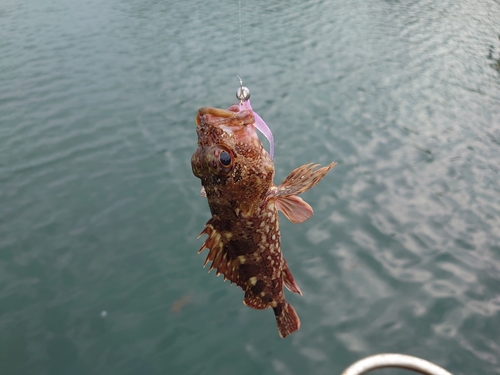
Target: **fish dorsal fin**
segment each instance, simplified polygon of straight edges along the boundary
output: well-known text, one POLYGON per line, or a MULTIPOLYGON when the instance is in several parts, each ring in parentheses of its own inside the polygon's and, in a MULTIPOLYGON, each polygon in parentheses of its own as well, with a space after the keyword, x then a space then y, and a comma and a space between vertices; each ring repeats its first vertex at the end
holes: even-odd
POLYGON ((300 294, 298 295, 303 295, 300 289, 296 283, 288 266, 285 259, 284 263, 283 272, 283 282, 286 288, 291 291, 300 294))
POLYGON ((224 282, 227 278, 232 282, 239 284, 239 277, 235 267, 231 267, 230 262, 227 258, 227 254, 224 248, 225 243, 228 242, 228 238, 226 234, 214 228, 213 222, 213 218, 206 223, 204 230, 200 234, 198 238, 205 234, 209 235, 198 252, 199 253, 206 248, 210 249, 205 261, 204 268, 209 261, 212 261, 209 272, 215 267, 217 271, 216 275, 224 274, 224 282))
POLYGON ((284 215, 293 223, 300 223, 310 218, 313 214, 313 210, 311 206, 301 198, 297 196, 286 196, 282 197, 277 197, 275 204, 277 209, 283 212, 284 215))
POLYGON ((312 163, 304 165, 293 170, 287 177, 277 188, 274 194, 277 197, 296 195, 303 193, 317 184, 328 172, 332 168, 337 164, 334 162, 329 165, 324 167, 318 168, 319 164, 312 164, 312 163))

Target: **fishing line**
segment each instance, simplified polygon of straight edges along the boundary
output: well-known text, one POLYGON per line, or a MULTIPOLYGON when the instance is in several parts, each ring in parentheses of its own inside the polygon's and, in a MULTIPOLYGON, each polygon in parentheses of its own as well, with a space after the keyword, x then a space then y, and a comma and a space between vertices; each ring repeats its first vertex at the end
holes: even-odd
POLYGON ((242 30, 241 15, 241 0, 239 0, 239 72, 241 76, 242 62, 242 33, 241 28, 242 30))
MULTIPOLYGON (((258 114, 252 109, 250 102, 250 92, 247 87, 243 86, 243 82, 241 77, 237 74, 240 84, 240 86, 236 92, 236 96, 240 103, 241 109, 248 110, 252 111, 255 119, 254 126, 268 139, 270 146, 269 154, 272 160, 274 156, 274 138, 271 130, 258 114)), ((241 6, 241 0, 239 0, 239 39, 240 65, 239 69, 241 75, 242 65, 242 37, 241 6)))

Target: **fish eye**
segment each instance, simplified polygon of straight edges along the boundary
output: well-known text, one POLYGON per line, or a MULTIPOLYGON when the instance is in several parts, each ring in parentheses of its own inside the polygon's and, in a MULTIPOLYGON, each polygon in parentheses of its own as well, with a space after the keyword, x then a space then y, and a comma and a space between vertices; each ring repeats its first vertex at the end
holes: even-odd
POLYGON ((231 150, 224 145, 216 145, 212 150, 212 156, 210 157, 211 163, 215 173, 222 174, 224 175, 229 173, 234 167, 235 161, 235 157, 231 150))
POLYGON ((226 151, 222 151, 219 156, 219 159, 222 165, 226 167, 231 165, 232 160, 231 155, 227 152, 226 151))

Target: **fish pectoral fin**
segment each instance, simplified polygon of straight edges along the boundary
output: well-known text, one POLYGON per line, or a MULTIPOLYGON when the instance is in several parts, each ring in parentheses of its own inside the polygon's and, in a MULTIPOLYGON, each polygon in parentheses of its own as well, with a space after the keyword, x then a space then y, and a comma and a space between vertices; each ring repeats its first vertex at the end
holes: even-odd
POLYGON ((313 210, 311 206, 301 198, 296 196, 286 196, 284 197, 278 197, 275 202, 276 208, 282 212, 292 223, 300 223, 310 218, 313 214, 313 210))
POLYGON ((300 294, 298 295, 302 295, 302 293, 300 289, 296 283, 288 266, 285 260, 283 270, 283 282, 286 288, 291 291, 300 294))
POLYGON ((319 164, 312 164, 312 163, 304 165, 293 170, 272 194, 276 197, 281 197, 301 194, 316 185, 328 172, 332 168, 337 164, 333 162, 329 165, 324 167, 318 168, 319 164))
POLYGON ((328 172, 332 168, 337 164, 334 162, 328 166, 317 168, 319 164, 307 164, 293 170, 283 182, 270 193, 270 199, 275 199, 277 209, 283 212, 286 217, 293 223, 300 223, 311 217, 313 213, 312 207, 296 195, 304 192, 316 185, 328 172))

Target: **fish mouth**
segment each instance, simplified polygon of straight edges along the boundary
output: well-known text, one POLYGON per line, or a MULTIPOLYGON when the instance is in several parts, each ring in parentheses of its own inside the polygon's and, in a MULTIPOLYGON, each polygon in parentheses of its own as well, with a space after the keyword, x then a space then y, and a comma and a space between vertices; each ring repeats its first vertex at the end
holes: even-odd
POLYGON ((227 110, 217 108, 209 107, 202 107, 204 108, 200 108, 196 117, 196 125, 200 127, 202 120, 202 116, 206 116, 214 119, 217 118, 222 119, 220 120, 228 119, 232 118, 236 116, 236 114, 227 110))
POLYGON ((254 122, 253 114, 251 110, 242 110, 241 112, 239 106, 236 104, 230 107, 226 110, 218 108, 208 107, 204 107, 200 108, 197 114, 196 119, 196 123, 197 127, 203 124, 218 125, 247 125, 254 122))

